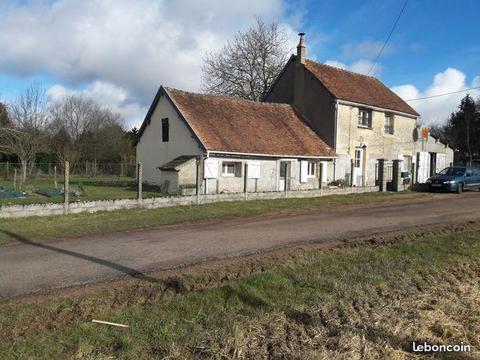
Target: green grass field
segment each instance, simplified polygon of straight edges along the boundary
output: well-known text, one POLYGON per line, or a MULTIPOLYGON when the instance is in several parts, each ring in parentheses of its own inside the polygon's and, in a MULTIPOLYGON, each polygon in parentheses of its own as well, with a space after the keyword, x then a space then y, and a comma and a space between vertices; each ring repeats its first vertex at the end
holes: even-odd
MULTIPOLYGON (((80 190, 82 195, 77 197, 71 196, 70 201, 80 201, 103 200, 119 199, 136 198, 137 192, 134 179, 127 177, 83 177, 73 176, 70 180, 71 190, 80 190)), ((32 194, 24 198, 0 199, 0 205, 45 203, 52 202, 64 202, 63 196, 59 196, 47 197, 33 192, 40 189, 55 189, 55 183, 53 178, 39 178, 35 179, 29 179, 26 185, 22 186, 22 190, 32 194)), ((143 193, 143 198, 165 196, 156 189, 145 187, 143 193)), ((13 181, 0 180, 0 186, 9 189, 13 189, 13 181)), ((59 177, 57 181, 58 189, 63 189, 63 178, 59 177)))
POLYGON ((328 207, 361 204, 365 206, 372 203, 389 201, 393 201, 432 196, 431 194, 421 193, 401 192, 403 193, 371 193, 340 195, 335 195, 318 198, 306 198, 250 201, 244 202, 224 202, 193 206, 181 206, 153 209, 139 209, 121 210, 108 212, 71 214, 65 216, 0 219, 0 245, 16 241, 14 234, 32 240, 65 239, 126 230, 149 228, 162 225, 181 223, 191 223, 222 220, 236 217, 249 216, 280 212, 299 213, 318 210, 328 207))
POLYGON ((150 359, 154 358, 183 359, 253 359, 391 359, 412 358, 411 341, 426 341, 432 344, 470 344, 475 352, 467 354, 450 354, 449 359, 474 359, 479 357, 480 309, 478 302, 480 291, 480 224, 476 223, 437 230, 402 234, 390 239, 391 245, 384 245, 386 237, 374 244, 370 238, 363 246, 326 251, 320 249, 298 250, 268 258, 237 262, 225 267, 207 268, 158 281, 133 280, 123 286, 113 286, 81 295, 77 294, 25 304, 17 301, 0 306, 0 359, 150 359), (100 319, 130 325, 125 329, 91 323, 91 319, 100 319))

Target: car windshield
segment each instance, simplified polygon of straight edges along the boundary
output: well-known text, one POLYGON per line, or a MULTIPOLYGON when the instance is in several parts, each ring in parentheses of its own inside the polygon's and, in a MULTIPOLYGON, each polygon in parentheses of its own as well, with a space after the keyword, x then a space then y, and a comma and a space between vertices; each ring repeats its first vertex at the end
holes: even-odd
POLYGON ((458 176, 464 176, 466 171, 466 168, 464 167, 451 167, 443 169, 439 174, 441 175, 458 176))

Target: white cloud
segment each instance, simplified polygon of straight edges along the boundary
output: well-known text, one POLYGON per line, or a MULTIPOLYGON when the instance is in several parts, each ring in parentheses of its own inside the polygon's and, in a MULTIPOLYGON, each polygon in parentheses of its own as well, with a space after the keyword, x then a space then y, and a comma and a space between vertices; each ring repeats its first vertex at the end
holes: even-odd
POLYGON ((122 115, 127 121, 128 125, 139 127, 147 111, 147 107, 135 102, 130 101, 131 97, 128 91, 112 84, 100 81, 95 81, 86 88, 82 90, 76 90, 68 88, 58 84, 51 87, 47 90, 47 95, 50 101, 54 102, 60 100, 69 95, 80 95, 92 100, 104 107, 108 108, 122 115))
MULTIPOLYGON (((262 16, 268 21, 281 19, 285 14, 286 8, 282 0, 245 0, 241 1, 199 0, 170 1, 164 0, 93 0, 89 1, 67 0, 45 1, 29 0, 23 3, 12 2, 1 7, 0 16, 0 72, 29 77, 38 74, 47 74, 71 89, 95 81, 99 84, 108 84, 128 92, 131 100, 145 106, 149 104, 160 84, 190 90, 199 90, 201 83, 201 60, 205 52, 218 50, 237 31, 252 23, 254 14, 262 16)), ((283 23, 284 27, 292 38, 296 36, 290 25, 283 23)))
MULTIPOLYGON (((392 90, 405 100, 434 96, 440 94, 454 92, 473 87, 480 86, 480 76, 475 77, 470 85, 466 80, 466 75, 459 70, 452 68, 447 68, 445 71, 438 73, 434 76, 433 81, 425 90, 421 91, 411 84, 396 86, 392 87, 392 90)), ((428 125, 445 123, 449 116, 458 106, 461 100, 466 94, 466 92, 459 93, 427 99, 415 101, 411 101, 408 103, 418 111, 421 115, 421 121, 428 125)), ((478 96, 480 93, 477 89, 469 92, 472 96, 478 96)))
MULTIPOLYGON (((325 64, 339 68, 367 75, 372 67, 373 64, 374 63, 368 60, 362 59, 349 64, 335 60, 326 60, 325 64)), ((383 68, 380 64, 376 64, 372 71, 371 76, 378 76, 382 72, 383 68)))

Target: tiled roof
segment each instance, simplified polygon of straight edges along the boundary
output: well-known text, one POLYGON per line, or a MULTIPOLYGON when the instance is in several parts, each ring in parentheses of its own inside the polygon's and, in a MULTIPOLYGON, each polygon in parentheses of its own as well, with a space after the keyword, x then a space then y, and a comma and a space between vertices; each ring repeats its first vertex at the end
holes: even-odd
POLYGON ((179 171, 178 167, 188 161, 196 157, 195 155, 182 155, 166 163, 159 167, 160 170, 167 171, 179 171))
POLYGON ((335 153, 305 122, 300 115, 291 105, 283 104, 263 103, 226 97, 197 94, 173 89, 166 89, 167 93, 183 116, 197 137, 209 151, 215 151, 252 154, 323 157, 334 157, 335 153))
POLYGON ((420 115, 403 100, 376 78, 341 69, 331 66, 314 62, 310 60, 306 60, 306 69, 312 73, 327 89, 335 98, 367 105, 383 108, 418 116, 420 115))

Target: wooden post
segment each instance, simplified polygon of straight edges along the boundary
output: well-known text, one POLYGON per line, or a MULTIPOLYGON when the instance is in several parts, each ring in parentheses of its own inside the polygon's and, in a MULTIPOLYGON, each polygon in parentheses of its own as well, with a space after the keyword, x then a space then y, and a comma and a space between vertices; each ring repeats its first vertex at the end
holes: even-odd
POLYGON ((123 163, 124 162, 120 163, 120 176, 123 177, 124 175, 124 165, 123 163))
POLYGON ((137 195, 137 199, 140 205, 142 202, 142 196, 143 196, 142 192, 143 178, 143 173, 142 164, 140 161, 137 166, 137 178, 138 186, 137 195))
POLYGON ((14 183, 13 181, 14 187, 14 191, 16 191, 17 187, 16 188, 17 176, 17 170, 15 167, 14 172, 14 183))
POLYGON ((322 189, 323 185, 322 183, 323 173, 323 167, 321 161, 320 163, 319 161, 318 166, 319 172, 318 170, 319 178, 319 189, 322 189))
POLYGON ((49 162, 48 165, 48 174, 50 177, 51 173, 51 162, 49 162))
POLYGON ((54 169, 54 183, 55 189, 58 189, 57 173, 57 167, 55 164, 54 169))
POLYGON ((69 161, 65 161, 64 168, 64 215, 68 214, 69 208, 69 178, 70 168, 69 161))
POLYGON ((9 174, 9 161, 7 161, 6 166, 6 177, 8 180, 9 174))

